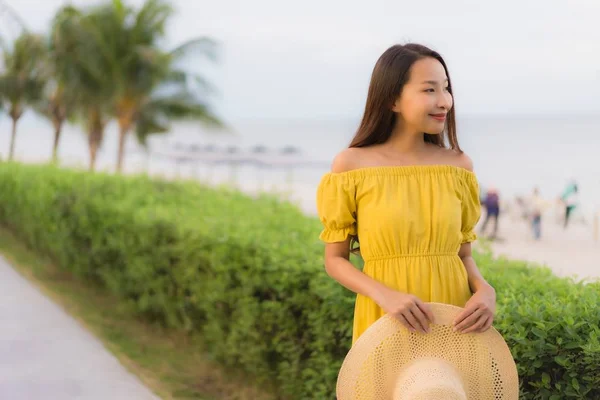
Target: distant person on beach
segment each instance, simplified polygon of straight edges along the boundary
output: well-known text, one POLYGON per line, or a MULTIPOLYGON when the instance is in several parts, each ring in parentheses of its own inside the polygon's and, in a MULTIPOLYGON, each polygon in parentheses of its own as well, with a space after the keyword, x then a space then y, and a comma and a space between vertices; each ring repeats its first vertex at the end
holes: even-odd
POLYGON ((573 180, 567 187, 561 196, 561 200, 564 206, 565 213, 564 216, 564 228, 567 229, 570 220, 574 211, 578 204, 578 193, 579 189, 577 183, 573 180))
POLYGON ((525 198, 521 196, 516 196, 515 199, 516 210, 515 212, 517 217, 524 220, 528 219, 530 214, 528 210, 528 207, 527 202, 525 198))
POLYGON ((494 220, 494 227, 492 232, 491 238, 496 238, 498 230, 498 222, 500 211, 500 202, 498 190, 491 186, 488 190, 484 200, 484 206, 486 210, 486 216, 483 224, 481 228, 481 234, 483 235, 485 232, 488 224, 490 220, 494 220))
POLYGON ((541 230, 542 218, 543 212, 546 206, 546 202, 544 200, 541 196, 538 188, 536 187, 534 190, 530 200, 530 218, 534 239, 539 240, 541 237, 541 230))
POLYGON ((418 44, 394 45, 386 50, 377 62, 372 73, 362 120, 348 148, 340 152, 333 160, 330 172, 324 174, 318 186, 316 200, 318 214, 323 227, 319 237, 325 244, 324 260, 326 272, 341 285, 357 294, 353 322, 353 344, 376 321, 386 313, 394 317, 406 328, 413 332, 429 333, 433 317, 428 301, 451 304, 464 308, 453 322, 457 332, 485 332, 492 326, 496 305, 496 292, 480 273, 471 252, 471 243, 476 239, 475 228, 481 213, 478 184, 471 160, 458 146, 451 82, 445 62, 438 53, 418 44), (360 254, 365 263, 361 271, 349 261, 350 253, 360 254))

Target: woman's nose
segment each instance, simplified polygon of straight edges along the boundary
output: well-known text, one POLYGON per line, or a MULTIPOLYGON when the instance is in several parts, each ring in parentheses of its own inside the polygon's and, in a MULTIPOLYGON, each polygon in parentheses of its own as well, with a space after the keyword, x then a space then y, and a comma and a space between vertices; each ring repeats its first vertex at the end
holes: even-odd
POLYGON ((442 93, 438 98, 438 107, 448 110, 452 107, 452 95, 449 93, 442 93))

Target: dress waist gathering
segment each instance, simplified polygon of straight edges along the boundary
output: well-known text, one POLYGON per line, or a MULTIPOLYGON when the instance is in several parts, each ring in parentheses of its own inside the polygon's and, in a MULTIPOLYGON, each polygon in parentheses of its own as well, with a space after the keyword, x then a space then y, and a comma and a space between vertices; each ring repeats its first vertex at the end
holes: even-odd
POLYGON ((363 255, 362 257, 365 262, 369 262, 373 261, 384 260, 400 259, 405 258, 428 258, 455 257, 459 257, 457 251, 452 252, 438 252, 416 253, 404 253, 384 255, 363 255))

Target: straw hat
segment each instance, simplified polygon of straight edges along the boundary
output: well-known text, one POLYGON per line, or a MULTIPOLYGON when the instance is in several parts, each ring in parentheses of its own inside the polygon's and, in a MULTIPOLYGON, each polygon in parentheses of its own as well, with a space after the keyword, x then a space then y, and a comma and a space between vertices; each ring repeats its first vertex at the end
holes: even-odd
POLYGON ((435 316, 429 333, 412 333, 393 317, 387 314, 370 326, 358 339, 348 353, 340 369, 337 384, 337 400, 518 400, 519 386, 516 364, 504 339, 493 327, 482 333, 458 333, 452 331, 452 320, 464 309, 451 305, 436 303, 427 303, 435 316))

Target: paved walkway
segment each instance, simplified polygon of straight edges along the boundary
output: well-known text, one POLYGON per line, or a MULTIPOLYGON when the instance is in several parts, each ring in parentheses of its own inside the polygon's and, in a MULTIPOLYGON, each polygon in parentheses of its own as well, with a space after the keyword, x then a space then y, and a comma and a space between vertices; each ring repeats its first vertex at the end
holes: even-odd
POLYGON ((45 297, 33 286, 12 269, 5 259, 0 256, 0 399, 25 400, 159 400, 156 396, 122 366, 114 356, 106 350, 100 342, 60 308, 45 297))

